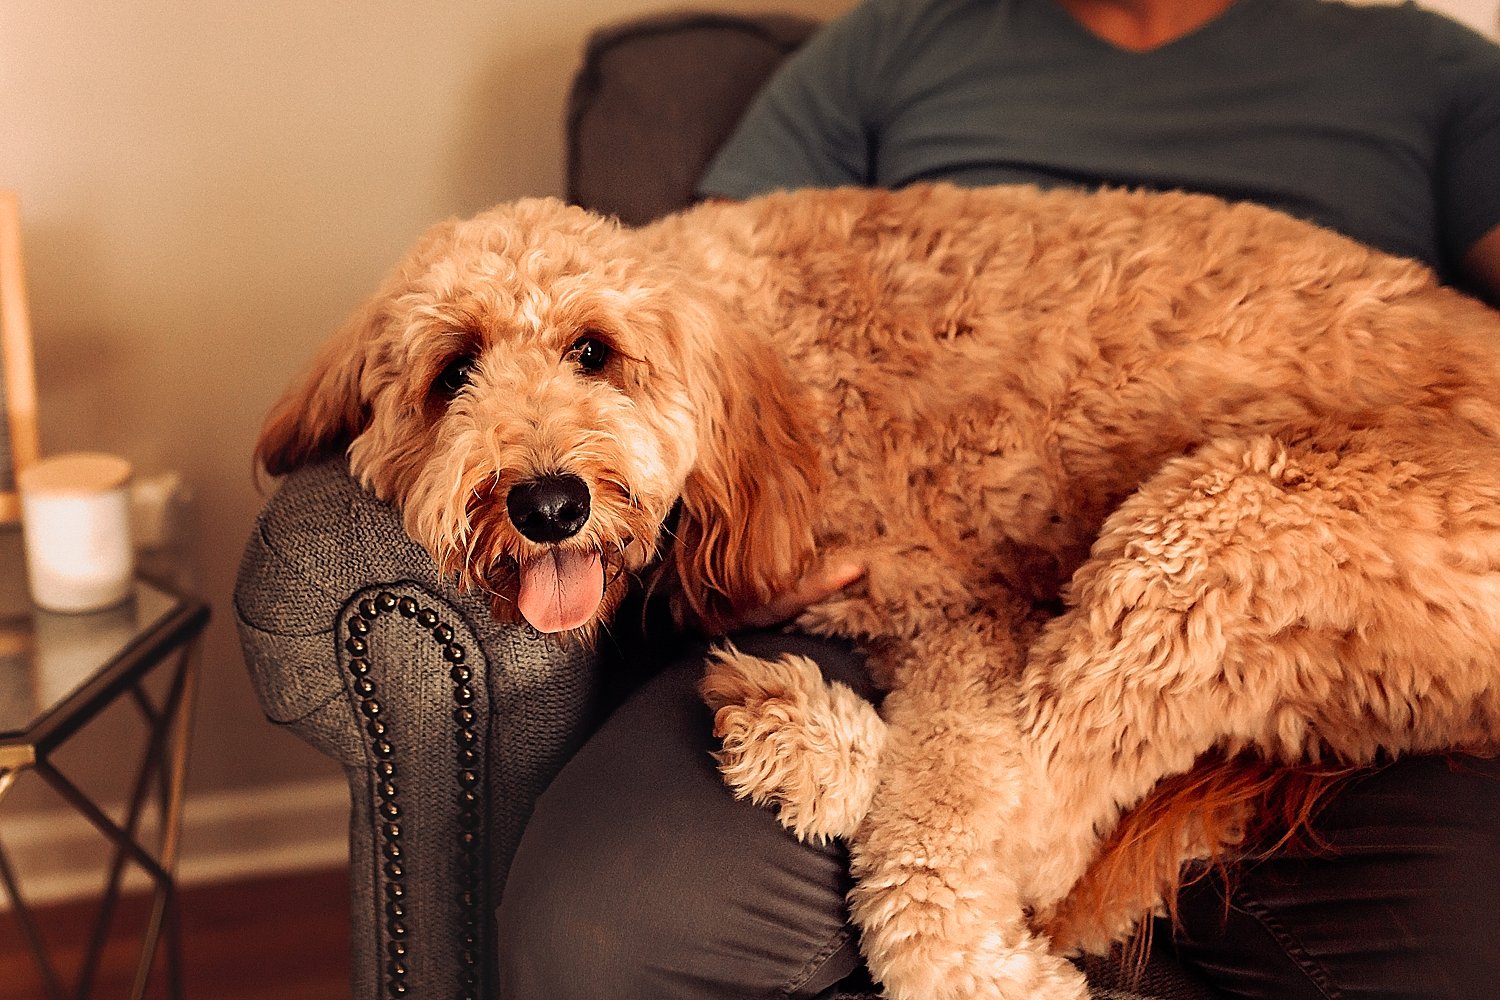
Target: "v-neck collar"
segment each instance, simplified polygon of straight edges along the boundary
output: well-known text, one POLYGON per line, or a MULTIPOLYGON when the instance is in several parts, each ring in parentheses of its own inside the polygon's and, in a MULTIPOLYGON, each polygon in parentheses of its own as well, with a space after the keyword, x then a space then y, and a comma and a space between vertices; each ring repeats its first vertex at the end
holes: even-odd
POLYGON ((1057 0, 1040 0, 1063 27, 1080 39, 1101 51, 1123 59, 1148 59, 1167 54, 1178 49, 1195 45, 1201 39, 1228 30, 1236 30, 1234 25, 1250 9, 1258 6, 1258 0, 1235 0, 1224 10, 1202 24, 1174 38, 1148 49, 1136 50, 1120 46, 1097 34, 1077 19, 1057 0))

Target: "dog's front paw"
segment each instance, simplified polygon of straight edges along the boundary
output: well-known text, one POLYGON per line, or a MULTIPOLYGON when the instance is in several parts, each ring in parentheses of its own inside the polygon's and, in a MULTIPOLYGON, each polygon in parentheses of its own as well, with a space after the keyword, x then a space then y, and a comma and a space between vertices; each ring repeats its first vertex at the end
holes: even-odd
POLYGON ((884 955, 870 955, 870 966, 880 978, 888 1000, 1087 1000, 1089 993, 1086 980, 1080 969, 1069 960, 1048 951, 1046 940, 1028 935, 1020 941, 995 929, 963 949, 941 935, 924 941, 921 936, 888 946, 884 955))
POLYGON ((864 818, 875 790, 878 761, 886 730, 872 705, 841 683, 825 681, 816 665, 805 657, 788 656, 772 661, 745 655, 730 647, 715 652, 699 688, 714 715, 714 733, 723 743, 715 756, 727 783, 737 797, 776 808, 780 822, 801 840, 849 836, 864 818))

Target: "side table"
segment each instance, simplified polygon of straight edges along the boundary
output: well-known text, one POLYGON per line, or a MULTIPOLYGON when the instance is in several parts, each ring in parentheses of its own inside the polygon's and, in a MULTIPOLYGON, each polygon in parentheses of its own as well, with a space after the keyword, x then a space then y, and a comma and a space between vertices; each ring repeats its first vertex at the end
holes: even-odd
POLYGON ((67 986, 45 945, 14 868, 0 840, 0 886, 9 899, 49 998, 89 997, 128 865, 143 871, 154 887, 151 912, 142 940, 131 999, 142 998, 163 942, 170 996, 181 998, 181 963, 175 877, 186 761, 197 678, 197 643, 210 614, 207 605, 143 579, 136 580, 132 596, 121 606, 90 614, 64 615, 35 609, 27 597, 18 531, 0 531, 0 804, 22 775, 32 771, 93 825, 111 847, 107 876, 96 920, 74 985, 67 986), (114 818, 52 763, 52 753, 113 703, 128 699, 135 704, 147 734, 121 820, 114 818), (154 799, 158 814, 157 835, 149 846, 140 835, 141 818, 154 799))

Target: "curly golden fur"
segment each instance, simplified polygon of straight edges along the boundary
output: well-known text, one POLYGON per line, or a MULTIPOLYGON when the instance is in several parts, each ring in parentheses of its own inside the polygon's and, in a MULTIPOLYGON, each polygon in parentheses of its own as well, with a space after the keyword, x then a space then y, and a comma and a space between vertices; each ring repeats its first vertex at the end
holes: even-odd
POLYGON ((1063 998, 1086 992, 1064 948, 1105 946, 1163 903, 1183 862, 1243 837, 1248 814, 1294 766, 1365 763, 1392 753, 1493 747, 1500 728, 1500 315, 1436 283, 1426 270, 1264 209, 1182 194, 937 187, 890 192, 847 190, 782 194, 738 205, 704 205, 634 232, 554 201, 530 200, 436 228, 417 247, 269 419, 258 453, 273 473, 346 447, 353 472, 403 511, 407 527, 444 569, 547 628, 589 630, 610 613, 630 574, 659 563, 694 615, 713 624, 789 588, 816 560, 842 553, 869 566, 864 583, 808 610, 800 627, 859 639, 886 697, 878 712, 801 661, 766 663, 728 648, 711 663, 703 687, 723 743, 721 766, 735 792, 771 804, 799 837, 848 837, 856 882, 850 903, 872 971, 895 998, 1063 998), (517 530, 515 488, 560 475, 587 485, 587 521, 550 534, 517 530))

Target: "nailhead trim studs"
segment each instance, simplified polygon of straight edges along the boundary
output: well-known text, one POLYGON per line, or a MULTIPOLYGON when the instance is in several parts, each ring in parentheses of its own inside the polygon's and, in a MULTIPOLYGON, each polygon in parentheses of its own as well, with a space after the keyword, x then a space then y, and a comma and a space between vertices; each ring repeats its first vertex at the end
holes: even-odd
POLYGON ((475 944, 482 938, 481 890, 484 874, 480 835, 482 796, 477 712, 470 707, 475 699, 472 670, 466 663, 466 649, 454 640, 456 632, 434 611, 410 596, 397 597, 386 590, 360 601, 346 623, 348 634, 344 647, 350 657, 348 668, 375 758, 375 788, 380 827, 387 960, 385 986, 388 1000, 407 996, 410 951, 406 901, 407 892, 397 774, 393 745, 386 737, 385 709, 370 673, 368 637, 374 621, 393 612, 416 622, 441 648, 442 659, 451 665, 450 675, 453 685, 459 836, 457 857, 460 880, 457 901, 461 907, 460 1000, 478 1000, 480 953, 475 944))

